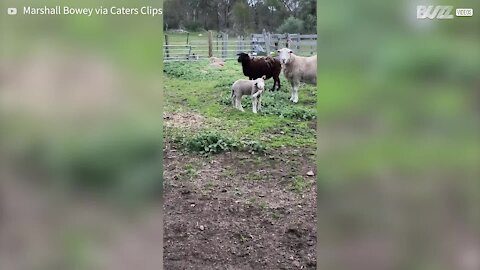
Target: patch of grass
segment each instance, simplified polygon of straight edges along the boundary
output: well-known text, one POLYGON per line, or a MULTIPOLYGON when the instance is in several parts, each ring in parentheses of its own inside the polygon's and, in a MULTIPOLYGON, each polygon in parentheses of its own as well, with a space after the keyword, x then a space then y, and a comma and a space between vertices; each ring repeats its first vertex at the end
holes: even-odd
POLYGON ((211 181, 210 181, 206 183, 205 188, 208 189, 212 190, 213 189, 218 186, 217 185, 215 182, 211 181))
MULTIPOLYGON (((260 112, 261 115, 273 115, 278 116, 281 118, 287 118, 305 121, 311 120, 316 118, 316 112, 314 108, 306 107, 299 104, 295 104, 289 101, 290 95, 289 93, 277 91, 273 92, 267 91, 262 95, 262 109, 260 112)), ((230 92, 224 91, 220 92, 223 94, 220 98, 219 103, 227 106, 231 106, 231 101, 230 92)), ((251 108, 251 96, 245 96, 242 100, 242 106, 247 109, 251 108)))
POLYGON ((233 195, 239 196, 243 196, 243 192, 238 188, 235 188, 233 193, 235 194, 233 195))
POLYGON ((282 215, 275 212, 272 212, 271 215, 272 218, 276 220, 280 219, 281 217, 282 219, 282 215))
POLYGON ((251 173, 253 174, 249 174, 245 176, 244 180, 251 181, 258 181, 263 179, 263 176, 258 173, 251 173))
POLYGON ((301 176, 294 176, 293 178, 292 176, 292 181, 290 187, 291 190, 297 193, 300 193, 304 191, 308 186, 308 184, 305 179, 301 176))
POLYGON ((184 166, 183 170, 179 176, 180 179, 183 180, 190 181, 195 178, 199 175, 199 165, 194 163, 188 163, 184 166))
POLYGON ((254 198, 249 198, 247 203, 251 206, 260 208, 262 210, 266 210, 268 208, 268 204, 266 202, 259 200, 258 199, 253 197, 254 198))
POLYGON ((314 136, 306 137, 308 136, 300 136, 296 137, 291 135, 282 135, 277 137, 268 144, 268 145, 273 148, 277 148, 289 146, 311 146, 315 145, 316 141, 316 140, 314 136))
POLYGON ((193 135, 188 135, 183 137, 179 136, 172 140, 184 147, 188 150, 194 152, 198 152, 207 155, 215 154, 232 151, 246 151, 252 153, 264 153, 267 151, 267 147, 260 142, 252 140, 241 140, 230 135, 221 133, 214 130, 204 130, 206 131, 201 131, 193 135))
POLYGON ((214 154, 222 152, 235 150, 239 149, 239 142, 229 137, 219 133, 212 131, 208 131, 201 133, 197 134, 190 138, 186 138, 183 143, 186 148, 191 151, 204 153, 209 154, 214 154))
MULTIPOLYGON (((312 86, 302 85, 300 91, 300 102, 296 105, 289 101, 290 95, 289 91, 290 87, 283 76, 281 77, 282 85, 282 91, 266 91, 262 98, 262 110, 257 114, 251 113, 251 98, 247 96, 243 98, 242 102, 245 112, 241 112, 232 107, 231 100, 231 85, 238 79, 246 79, 239 64, 235 61, 226 61, 224 68, 210 68, 208 61, 190 62, 169 62, 164 65, 166 111, 188 111, 198 113, 205 117, 202 129, 216 133, 213 137, 209 135, 194 135, 188 130, 179 130, 180 136, 178 143, 191 151, 213 154, 229 151, 248 151, 258 153, 266 152, 266 148, 275 148, 283 146, 314 146, 316 134, 306 125, 317 117, 315 107, 316 99, 316 88, 312 86)), ((267 80, 266 90, 273 86, 273 80, 267 80)), ((166 132, 166 139, 171 141, 170 133, 166 132)))
POLYGON ((232 177, 236 175, 235 171, 231 169, 224 169, 221 174, 221 176, 228 177, 232 177))
POLYGON ((268 208, 268 204, 266 202, 262 201, 261 201, 257 203, 258 207, 263 210, 269 209, 268 208))

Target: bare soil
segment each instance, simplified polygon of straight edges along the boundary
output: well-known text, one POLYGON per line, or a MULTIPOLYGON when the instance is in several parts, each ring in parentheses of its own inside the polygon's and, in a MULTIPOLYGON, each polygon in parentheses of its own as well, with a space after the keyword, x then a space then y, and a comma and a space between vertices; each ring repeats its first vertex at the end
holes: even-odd
POLYGON ((316 200, 315 177, 306 175, 310 171, 315 171, 314 149, 288 148, 274 151, 264 156, 235 152, 206 157, 184 152, 166 142, 164 152, 164 179, 165 183, 164 204, 165 217, 164 226, 164 266, 167 270, 184 269, 316 269, 316 200), (304 184, 301 189, 292 190, 294 178, 304 184))

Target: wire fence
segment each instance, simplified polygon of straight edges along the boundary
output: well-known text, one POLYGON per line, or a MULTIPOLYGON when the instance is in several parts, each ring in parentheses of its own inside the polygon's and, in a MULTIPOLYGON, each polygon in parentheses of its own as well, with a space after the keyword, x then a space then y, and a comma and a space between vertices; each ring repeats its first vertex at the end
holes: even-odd
POLYGON ((249 53, 253 55, 269 55, 279 49, 284 47, 291 48, 297 55, 308 56, 316 54, 317 46, 317 35, 283 34, 274 34, 265 32, 261 34, 252 34, 248 36, 242 36, 230 37, 225 33, 219 33, 215 35, 210 30, 207 37, 197 38, 191 41, 188 32, 186 35, 186 41, 169 41, 169 35, 165 35, 165 44, 163 45, 164 57, 164 62, 173 61, 193 61, 205 59, 212 57, 218 57, 226 60, 231 59, 236 59, 238 53, 242 52, 249 53))

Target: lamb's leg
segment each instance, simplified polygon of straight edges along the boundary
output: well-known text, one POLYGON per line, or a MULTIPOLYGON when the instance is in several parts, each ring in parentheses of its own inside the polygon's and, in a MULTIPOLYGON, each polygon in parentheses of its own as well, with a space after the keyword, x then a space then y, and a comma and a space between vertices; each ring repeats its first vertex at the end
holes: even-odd
POLYGON ((277 85, 278 85, 277 91, 279 91, 281 87, 280 79, 279 76, 276 76, 275 79, 277 81, 277 85))
POLYGON ((244 112, 244 110, 241 104, 241 97, 237 97, 236 99, 237 109, 238 109, 243 112, 244 112))
POLYGON ((253 113, 257 113, 258 99, 257 97, 252 97, 252 109, 253 113))
POLYGON ((261 111, 261 96, 258 96, 257 105, 257 111, 261 111))

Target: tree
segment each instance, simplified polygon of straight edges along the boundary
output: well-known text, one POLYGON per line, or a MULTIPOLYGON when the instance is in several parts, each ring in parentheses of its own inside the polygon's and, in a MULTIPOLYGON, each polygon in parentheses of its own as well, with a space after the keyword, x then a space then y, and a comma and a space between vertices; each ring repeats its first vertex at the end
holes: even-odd
POLYGON ((234 27, 236 31, 236 32, 241 33, 247 32, 251 29, 253 18, 251 11, 251 8, 247 3, 238 1, 235 5, 234 4, 233 11, 234 27))
POLYGON ((296 17, 290 16, 277 30, 277 32, 282 33, 303 33, 305 32, 304 27, 304 21, 300 19, 294 18, 296 17))
MULTIPOLYGON (((164 6, 165 12, 164 19, 165 23, 171 29, 184 27, 188 30, 195 30, 201 28, 208 30, 214 29, 218 31, 253 32, 260 32, 264 29, 271 32, 275 31, 288 18, 292 16, 303 21, 305 29, 301 29, 303 33, 309 33, 316 32, 316 0, 164 0, 164 6)), ((295 27, 299 25, 297 21, 295 27)))

